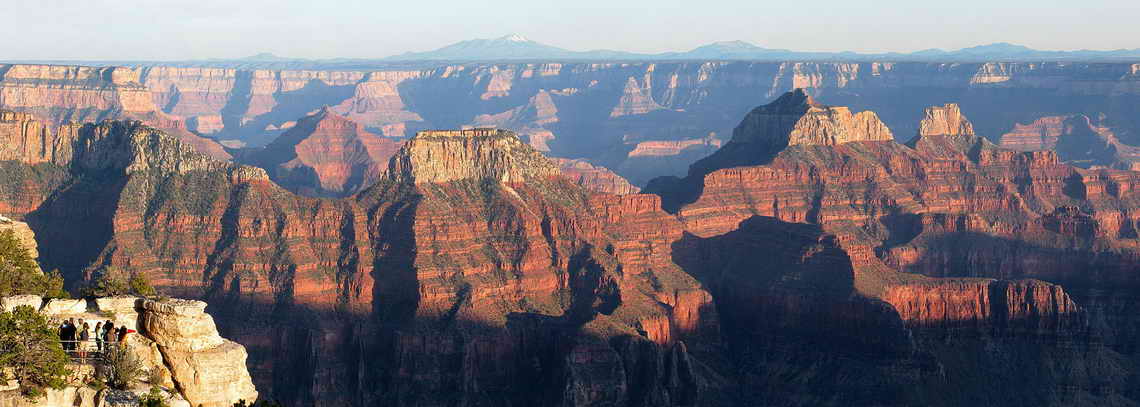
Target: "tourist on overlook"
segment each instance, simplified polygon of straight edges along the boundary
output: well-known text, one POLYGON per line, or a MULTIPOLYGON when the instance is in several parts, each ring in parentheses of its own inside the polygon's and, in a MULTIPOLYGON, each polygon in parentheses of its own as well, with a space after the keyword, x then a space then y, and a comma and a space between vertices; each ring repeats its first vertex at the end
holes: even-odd
POLYGON ((84 359, 87 357, 87 353, 89 346, 88 342, 90 338, 90 327, 88 323, 80 319, 80 324, 78 336, 78 347, 79 357, 84 359))
POLYGON ((104 335, 103 331, 102 322, 97 322, 94 329, 93 334, 95 339, 96 347, 96 351, 101 353, 103 349, 103 341, 104 335))
POLYGON ((118 338, 117 337, 119 344, 124 344, 126 340, 127 336, 128 333, 133 332, 135 332, 133 330, 129 330, 126 326, 122 326, 118 328, 118 334, 117 332, 118 338))
POLYGON ((60 329, 60 337, 64 350, 71 356, 75 349, 75 340, 77 329, 74 323, 74 319, 70 318, 65 320, 60 329))
POLYGON ((107 322, 104 326, 104 331, 102 334, 104 338, 105 346, 110 347, 115 342, 117 338, 116 331, 114 325, 111 321, 107 321, 107 322))

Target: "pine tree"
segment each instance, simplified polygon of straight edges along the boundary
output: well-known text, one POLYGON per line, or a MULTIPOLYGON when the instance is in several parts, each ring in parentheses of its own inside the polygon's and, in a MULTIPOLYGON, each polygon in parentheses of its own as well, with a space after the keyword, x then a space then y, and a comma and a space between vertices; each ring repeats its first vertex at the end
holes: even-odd
POLYGON ((66 375, 70 374, 66 367, 70 360, 58 340, 56 327, 48 321, 46 317, 30 306, 20 306, 11 311, 0 313, 0 365, 6 373, 0 370, 0 375, 10 373, 12 377, 2 377, 3 381, 14 378, 19 381, 21 391, 26 397, 33 398, 43 395, 46 388, 59 389, 64 388, 66 375))

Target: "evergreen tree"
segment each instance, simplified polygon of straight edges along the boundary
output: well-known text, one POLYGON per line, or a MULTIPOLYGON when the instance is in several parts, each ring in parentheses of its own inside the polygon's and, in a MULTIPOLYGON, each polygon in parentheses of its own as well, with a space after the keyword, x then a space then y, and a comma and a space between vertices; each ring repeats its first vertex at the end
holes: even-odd
POLYGON ((0 233, 0 296, 31 294, 49 297, 62 297, 67 295, 63 290, 63 277, 56 272, 46 275, 39 270, 37 263, 28 250, 16 237, 13 231, 5 230, 0 233))
POLYGON ((11 373, 11 377, 1 377, 5 380, 14 378, 19 381, 21 391, 26 397, 33 398, 43 395, 46 388, 59 389, 64 388, 66 375, 70 374, 66 367, 70 360, 58 340, 56 327, 43 315, 30 306, 21 306, 9 312, 0 313, 0 368, 0 376, 11 373))

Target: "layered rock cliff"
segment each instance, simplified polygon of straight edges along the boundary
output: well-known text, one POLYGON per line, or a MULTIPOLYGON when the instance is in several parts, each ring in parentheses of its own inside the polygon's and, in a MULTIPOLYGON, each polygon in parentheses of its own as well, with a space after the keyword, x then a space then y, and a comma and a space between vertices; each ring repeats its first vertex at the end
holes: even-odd
POLYGON ((138 397, 156 386, 169 405, 182 406, 228 407, 242 400, 249 402, 257 400, 258 394, 252 383, 247 369, 245 347, 219 336, 212 317, 204 312, 206 304, 202 302, 176 299, 156 301, 135 297, 107 297, 88 300, 51 299, 45 300, 37 296, 3 297, 3 312, 18 306, 32 306, 53 321, 72 320, 94 322, 112 321, 116 326, 125 327, 137 333, 128 335, 122 344, 140 361, 144 372, 158 371, 146 376, 160 381, 132 383, 125 393, 88 387, 95 372, 90 365, 73 364, 68 367, 73 371, 64 389, 48 389, 46 397, 29 400, 14 391, 0 390, 0 402, 16 406, 93 406, 106 405, 120 399, 137 403, 138 397))
POLYGON ((1094 117, 1083 115, 1042 117, 1027 125, 1016 124, 1011 131, 1002 135, 1000 139, 1001 146, 1022 151, 1055 150, 1066 163, 1085 168, 1098 167, 1110 167, 1131 170, 1140 169, 1140 148, 1121 142, 1105 116, 1101 114, 1094 117))
MULTIPOLYGON (((741 231, 754 215, 767 216, 787 222, 819 225, 823 231, 834 235, 853 266, 853 286, 860 295, 885 300, 917 335, 919 350, 930 352, 948 377, 977 384, 962 394, 1005 403, 988 381, 1017 371, 1000 365, 960 359, 951 354, 972 349, 974 339, 938 344, 947 335, 971 338, 1003 337, 1001 349, 1010 355, 1058 352, 1057 365, 1072 369, 1113 365, 1107 360, 1135 358, 1131 318, 1103 304, 1133 302, 1135 282, 1136 253, 1132 196, 1137 173, 1108 170, 1088 171, 1063 164, 1055 152, 1020 152, 1002 149, 977 135, 956 104, 926 108, 916 137, 906 144, 860 141, 830 146, 792 145, 778 152, 767 164, 705 170, 696 165, 689 179, 658 183, 663 199, 679 202, 677 214, 689 232, 703 239, 741 231), (941 278, 1040 279, 1055 283, 982 280, 923 280, 905 272, 941 278), (1111 326, 1090 326, 1088 320, 1112 320, 1111 326), (1113 287, 1107 294, 1091 287, 1113 287)), ((1017 393, 1050 404, 1110 403, 1132 396, 1129 368, 1101 370, 1112 384, 1106 386, 1049 366, 1047 377, 1017 388, 1017 393), (1047 387, 1047 394, 1033 393, 1047 387)), ((779 133, 750 135, 755 139, 788 137, 779 133)), ((1040 369, 1039 361, 1024 359, 1024 368, 1040 369)), ((747 119, 741 127, 762 133, 768 128, 747 126, 747 119)))
MULTIPOLYGON (((896 134, 913 135, 923 107, 954 101, 970 111, 980 133, 994 141, 1016 123, 1029 123, 1045 115, 1105 114, 1118 119, 1116 135, 1127 145, 1140 145, 1135 96, 1139 88, 1134 64, 1028 63, 938 63, 845 62, 790 62, 596 63, 467 64, 411 69, 401 65, 378 71, 284 71, 165 67, 103 68, 26 65, 0 65, 0 108, 32 112, 56 124, 119 118, 185 121, 183 128, 226 140, 227 146, 264 146, 282 133, 292 121, 324 106, 384 137, 407 137, 428 128, 501 127, 525 136, 531 145, 560 157, 592 159, 640 185, 658 175, 683 175, 686 167, 712 150, 664 156, 624 155, 642 143, 690 142, 716 134, 724 138, 751 108, 797 88, 835 104, 873 110, 896 134)), ((147 121, 152 126, 173 131, 173 127, 147 121)))
MULTIPOLYGON (((289 194, 249 168, 214 162, 166 143, 174 140, 130 123, 108 122, 92 128, 94 142, 69 142, 83 147, 56 165, 68 175, 30 210, 19 214, 41 231, 45 263, 60 268, 74 281, 103 266, 148 275, 163 292, 210 300, 226 336, 248 345, 252 377, 275 398, 297 403, 428 404, 460 399, 501 404, 585 404, 614 400, 690 403, 700 397, 716 397, 714 375, 689 358, 707 348, 698 341, 690 348, 685 339, 699 338, 715 316, 708 293, 669 259, 667 245, 681 235, 680 225, 661 210, 654 196, 594 194, 562 176, 558 166, 508 132, 484 130, 422 133, 406 143, 390 162, 388 178, 348 200, 312 199, 289 194), (89 232, 78 235, 67 232, 78 228, 89 232)), ((4 178, 5 188, 50 188, 26 163, 10 163, 26 171, 4 178)), ((182 345, 159 343, 161 352, 179 363, 198 363, 181 355, 182 345)), ((205 353, 230 352, 226 345, 209 344, 205 353)), ((198 375, 197 384, 210 387, 213 377, 198 375)), ((191 374, 172 364, 172 375, 191 374)))
POLYGON ((348 199, 314 199, 290 194, 253 170, 182 151, 185 145, 137 124, 111 122, 85 128, 67 159, 56 163, 5 162, 4 203, 40 233, 44 264, 58 265, 72 279, 105 265, 149 275, 165 292, 209 301, 223 334, 247 345, 252 377, 263 392, 294 404, 683 405, 843 405, 1122 404, 1135 400, 1133 282, 1132 172, 1071 168, 1052 153, 1004 151, 972 133, 959 107, 946 105, 919 112, 925 131, 905 146, 889 140, 874 116, 820 105, 802 93, 785 96, 792 120, 787 134, 750 134, 768 127, 742 124, 741 140, 786 142, 765 164, 713 169, 684 181, 700 187, 683 206, 666 188, 657 192, 677 203, 675 216, 664 211, 658 195, 593 193, 560 175, 559 166, 509 132, 490 130, 420 132, 395 153, 379 183, 348 199))
POLYGON ((378 180, 389 159, 400 148, 400 142, 365 131, 361 125, 324 108, 318 112, 301 119, 291 128, 264 148, 243 153, 239 161, 266 169, 272 180, 290 190, 311 196, 347 196, 370 186, 378 180))
POLYGON ((641 190, 627 180, 607 169, 584 160, 575 160, 554 158, 553 160, 559 165, 562 175, 589 190, 605 193, 616 194, 636 194, 641 190))

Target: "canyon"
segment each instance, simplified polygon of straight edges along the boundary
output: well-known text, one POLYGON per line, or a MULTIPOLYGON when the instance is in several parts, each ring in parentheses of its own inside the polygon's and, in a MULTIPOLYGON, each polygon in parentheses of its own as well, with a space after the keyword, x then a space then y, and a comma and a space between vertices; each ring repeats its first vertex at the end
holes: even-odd
POLYGON ((1120 153, 1095 162, 1062 152, 1065 134, 1132 144, 1136 68, 1122 64, 856 64, 700 63, 453 65, 421 72, 259 72, 198 68, 60 68, 51 79, 19 79, 26 68, 8 67, 0 84, 1 106, 26 113, 0 113, 0 213, 27 222, 36 233, 44 268, 59 268, 73 285, 105 267, 146 274, 164 293, 207 301, 223 335, 247 347, 251 377, 263 394, 297 405, 980 405, 1135 405, 1139 399, 1140 343, 1136 173, 1120 169, 1120 153), (290 185, 322 188, 296 194, 284 188, 283 168, 317 177, 290 185), (280 148, 272 166, 250 157, 280 148))
POLYGON ((914 135, 923 107, 954 102, 970 112, 979 132, 996 141, 1015 126, 1047 117, 1085 115, 1112 129, 1121 143, 1139 146, 1140 69, 1130 63, 1046 63, 806 62, 692 62, 518 63, 433 64, 412 69, 398 63, 369 70, 269 70, 153 65, 89 67, 81 66, 0 65, 0 108, 31 113, 55 125, 113 119, 137 119, 193 142, 221 159, 227 152, 211 140, 233 148, 266 146, 302 118, 325 108, 361 125, 368 133, 404 140, 420 130, 495 126, 517 132, 538 149, 560 158, 583 159, 612 170, 639 188, 660 175, 684 176, 688 165, 716 150, 748 110, 797 87, 836 105, 874 111, 895 134, 914 135))

